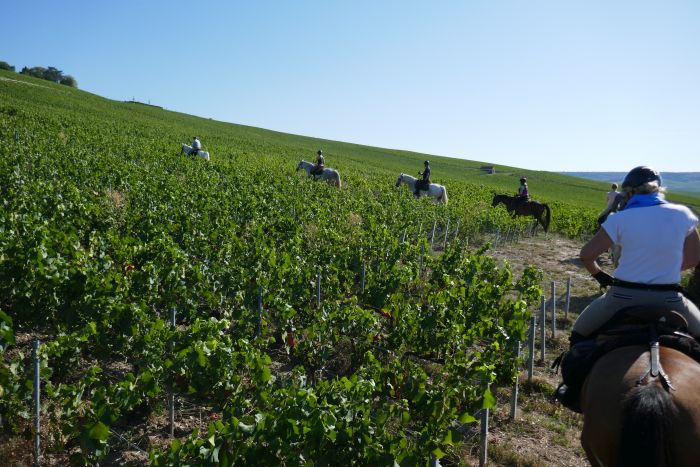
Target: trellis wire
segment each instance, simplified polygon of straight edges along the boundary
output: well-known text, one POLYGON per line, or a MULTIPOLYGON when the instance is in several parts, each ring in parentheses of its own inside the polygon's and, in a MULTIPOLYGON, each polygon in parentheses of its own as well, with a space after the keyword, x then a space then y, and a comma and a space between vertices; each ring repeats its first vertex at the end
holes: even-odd
POLYGON ((480 420, 480 444, 481 448, 480 451, 479 466, 482 467, 486 465, 488 454, 488 447, 489 413, 489 409, 482 409, 480 420))
POLYGON ((40 341, 36 339, 33 344, 34 377, 33 379, 34 391, 33 397, 34 401, 34 457, 35 465, 39 466, 41 453, 40 444, 40 432, 41 434, 40 413, 40 360, 39 353, 40 341))
POLYGON ((446 249, 447 247, 447 241, 449 229, 450 219, 448 218, 446 226, 445 231, 443 242, 443 249, 446 249))
POLYGON ((316 296, 317 308, 321 308, 321 273, 320 270, 317 274, 316 289, 316 296))
POLYGON ((528 364, 528 383, 531 384, 534 371, 535 351, 535 342, 536 316, 532 315, 530 322, 529 338, 528 345, 529 349, 528 364))
POLYGON ((361 294, 364 294, 365 288, 366 271, 366 267, 364 262, 362 262, 361 271, 361 294))
MULTIPOLYGON (((171 438, 175 437, 174 436, 175 416, 175 404, 174 389, 171 384, 171 389, 168 396, 169 416, 169 433, 171 438)), ((175 329, 176 323, 176 308, 172 306, 171 311, 171 325, 173 329, 175 329)), ((174 351, 175 343, 174 340, 171 344, 171 351, 174 351)))
POLYGON ((565 308, 565 319, 568 320, 568 316, 570 307, 570 301, 571 281, 571 275, 568 276, 567 283, 566 299, 565 308))
POLYGON ((541 361, 544 362, 545 360, 545 336, 546 320, 546 316, 545 312, 546 310, 545 297, 543 294, 541 297, 540 324, 540 331, 541 361))
POLYGON ((517 375, 513 387, 511 399, 510 418, 515 420, 517 413, 517 403, 518 399, 519 387, 520 369, 519 369, 521 349, 521 342, 517 341, 515 346, 515 350, 516 366, 518 374, 517 375))
POLYGON ((256 334, 258 337, 261 335, 262 321, 263 308, 262 303, 262 297, 263 287, 259 286, 257 301, 258 305, 258 317, 257 330, 256 334))
POLYGON ((554 339, 556 336, 556 286, 555 281, 551 281, 551 305, 552 313, 551 326, 552 338, 554 339))
POLYGON ((421 245, 420 265, 419 268, 419 277, 422 276, 423 268, 424 257, 425 251, 425 242, 422 242, 421 245))

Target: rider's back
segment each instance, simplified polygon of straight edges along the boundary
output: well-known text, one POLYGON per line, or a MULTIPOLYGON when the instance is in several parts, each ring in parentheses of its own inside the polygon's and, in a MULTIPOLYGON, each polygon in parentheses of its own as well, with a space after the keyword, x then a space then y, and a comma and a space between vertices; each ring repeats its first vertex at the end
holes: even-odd
POLYGON ((614 271, 614 277, 623 281, 651 284, 671 284, 680 282, 684 240, 695 226, 694 215, 686 206, 669 203, 641 208, 626 209, 607 219, 602 226, 614 244, 621 244, 622 254, 618 268, 614 271))

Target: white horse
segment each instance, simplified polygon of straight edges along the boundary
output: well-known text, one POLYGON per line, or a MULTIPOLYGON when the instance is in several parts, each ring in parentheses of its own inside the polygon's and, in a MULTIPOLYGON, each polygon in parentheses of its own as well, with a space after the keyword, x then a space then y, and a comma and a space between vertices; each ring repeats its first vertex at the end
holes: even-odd
MULTIPOLYGON (((183 154, 190 155, 194 155, 193 152, 193 148, 189 145, 182 143, 181 146, 181 153, 183 154)), ((209 161, 210 159, 209 153, 207 151, 199 150, 196 155, 199 157, 209 161)))
MULTIPOLYGON (((445 187, 439 184, 431 183, 428 190, 419 190, 419 196, 429 196, 434 198, 435 202, 440 202, 446 205, 448 202, 448 195, 445 187)), ((401 173, 398 178, 396 183, 396 187, 399 187, 401 183, 406 184, 411 192, 411 193, 415 193, 415 187, 417 180, 416 178, 407 174, 401 173)))
MULTIPOLYGON (((339 173, 337 170, 330 168, 324 168, 322 172, 319 175, 313 174, 314 180, 326 180, 329 184, 341 187, 342 185, 339 173)), ((296 170, 304 169, 307 173, 307 177, 312 176, 311 172, 315 165, 311 162, 301 160, 297 166, 296 170)))

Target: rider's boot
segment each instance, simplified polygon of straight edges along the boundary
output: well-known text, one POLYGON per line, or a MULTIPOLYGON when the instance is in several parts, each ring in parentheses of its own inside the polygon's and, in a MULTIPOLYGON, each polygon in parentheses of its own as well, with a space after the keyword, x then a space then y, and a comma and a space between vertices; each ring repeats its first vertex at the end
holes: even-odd
POLYGON ((589 358, 596 347, 596 343, 595 338, 584 336, 572 330, 570 338, 570 350, 561 355, 554 364, 561 363, 562 382, 557 388, 554 395, 564 406, 575 412, 581 413, 580 402, 580 392, 593 363, 589 358))

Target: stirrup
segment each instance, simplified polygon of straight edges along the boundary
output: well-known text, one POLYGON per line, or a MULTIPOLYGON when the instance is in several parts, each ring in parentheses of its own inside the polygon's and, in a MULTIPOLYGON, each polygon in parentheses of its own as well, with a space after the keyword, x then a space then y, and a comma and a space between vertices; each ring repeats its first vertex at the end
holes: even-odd
POLYGON ((571 388, 564 383, 560 383, 554 393, 554 398, 567 408, 573 411, 578 413, 582 413, 580 405, 580 394, 576 394, 571 388))

